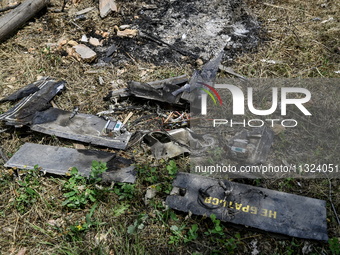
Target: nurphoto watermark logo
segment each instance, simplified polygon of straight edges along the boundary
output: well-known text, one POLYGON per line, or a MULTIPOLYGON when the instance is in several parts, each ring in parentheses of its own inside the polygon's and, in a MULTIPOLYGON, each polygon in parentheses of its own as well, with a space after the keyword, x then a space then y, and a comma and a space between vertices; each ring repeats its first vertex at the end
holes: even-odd
MULTIPOLYGON (((310 91, 304 88, 286 87, 281 88, 281 100, 280 105, 281 111, 281 115, 285 117, 286 113, 287 105, 291 104, 296 106, 304 115, 312 115, 304 106, 303 104, 308 102, 311 98, 311 94, 310 91), (288 93, 298 93, 306 95, 304 98, 298 98, 288 99, 287 96, 288 93)), ((207 84, 203 83, 201 84, 210 89, 217 97, 220 102, 221 106, 223 106, 222 101, 220 97, 215 88, 220 89, 227 89, 232 94, 233 106, 233 115, 245 115, 244 105, 245 103, 245 97, 241 89, 234 85, 228 84, 217 84, 213 87, 207 84)), ((247 91, 247 102, 248 108, 250 112, 256 115, 263 116, 269 115, 273 113, 277 110, 278 104, 278 88, 273 86, 272 91, 272 103, 270 109, 265 110, 261 110, 255 109, 253 99, 253 88, 248 86, 247 91)), ((212 93, 207 90, 203 88, 198 88, 206 92, 201 95, 201 114, 206 116, 207 112, 207 96, 209 95, 213 100, 216 106, 217 105, 216 101, 212 93)), ((296 127, 298 122, 294 119, 290 119, 286 120, 281 120, 281 125, 285 127, 296 127), (290 123, 294 121, 293 125, 284 124, 289 121, 290 123)), ((230 123, 231 127, 233 125, 233 120, 221 119, 213 119, 213 126, 220 125, 224 125, 230 123)), ((248 121, 248 126, 253 127, 260 127, 264 125, 264 121, 260 119, 252 119, 248 121), (254 125, 255 122, 262 123, 259 125, 254 125)), ((277 119, 265 119, 265 121, 270 122, 272 127, 276 121, 280 121, 277 119)), ((241 124, 245 124, 245 120, 241 124)), ((239 122, 235 123, 234 124, 240 124, 239 122)))
POLYGON ((339 117, 340 102, 339 97, 339 79, 248 79, 244 81, 233 79, 221 79, 214 82, 198 82, 195 88, 191 87, 192 91, 195 96, 191 105, 191 113, 190 128, 193 133, 191 141, 191 154, 190 158, 191 172, 215 177, 246 178, 310 178, 340 177, 340 153, 335 153, 333 148, 337 148, 340 134, 339 117))

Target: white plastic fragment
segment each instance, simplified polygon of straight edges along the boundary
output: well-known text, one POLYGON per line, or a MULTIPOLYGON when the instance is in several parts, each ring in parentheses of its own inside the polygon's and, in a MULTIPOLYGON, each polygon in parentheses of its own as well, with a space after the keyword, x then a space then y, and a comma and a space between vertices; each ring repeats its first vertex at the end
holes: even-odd
POLYGON ((84 35, 86 34, 82 35, 81 42, 88 42, 88 39, 86 35, 84 35))

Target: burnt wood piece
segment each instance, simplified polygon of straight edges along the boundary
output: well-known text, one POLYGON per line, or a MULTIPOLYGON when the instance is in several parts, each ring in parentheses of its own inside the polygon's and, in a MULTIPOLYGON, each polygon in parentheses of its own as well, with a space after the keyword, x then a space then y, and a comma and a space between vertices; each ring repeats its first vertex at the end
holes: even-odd
POLYGON ((16 8, 7 14, 1 17, 0 20, 0 41, 2 41, 7 38, 10 34, 14 32, 19 28, 28 20, 35 16, 36 13, 46 6, 49 1, 47 0, 26 0, 26 1, 16 8))

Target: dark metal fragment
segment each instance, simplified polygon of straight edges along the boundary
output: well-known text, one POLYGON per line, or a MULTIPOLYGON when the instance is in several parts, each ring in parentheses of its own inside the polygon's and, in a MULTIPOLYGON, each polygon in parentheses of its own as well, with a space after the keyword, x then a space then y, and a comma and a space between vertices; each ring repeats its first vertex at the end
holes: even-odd
POLYGON ((328 241, 327 228, 326 201, 276 191, 233 182, 222 180, 227 188, 233 191, 226 197, 225 190, 219 183, 219 180, 194 174, 179 172, 173 182, 172 186, 177 190, 185 190, 185 193, 173 192, 166 198, 166 203, 170 208, 199 215, 205 215, 209 217, 212 213, 219 219, 230 223, 239 224, 271 232, 302 238, 328 241))

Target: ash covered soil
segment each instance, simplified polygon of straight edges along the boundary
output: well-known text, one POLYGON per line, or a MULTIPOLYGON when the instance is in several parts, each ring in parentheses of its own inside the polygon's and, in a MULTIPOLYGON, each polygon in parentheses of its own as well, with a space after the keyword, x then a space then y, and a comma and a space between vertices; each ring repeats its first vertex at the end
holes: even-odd
MULTIPOLYGON (((256 49, 260 41, 265 41, 265 33, 256 17, 243 1, 223 1, 148 1, 141 3, 127 1, 121 4, 119 25, 127 25, 138 31, 138 36, 131 38, 122 38, 114 34, 105 40, 103 48, 98 48, 99 62, 104 59, 105 53, 112 44, 116 44, 117 50, 111 62, 120 64, 133 60, 160 65, 193 62, 199 58, 205 62, 221 51, 225 52, 223 60, 230 61, 243 52, 249 52, 256 49)), ((102 38, 94 33, 97 28, 91 21, 85 21, 86 35, 102 38)))
POLYGON ((202 1, 149 1, 141 8, 133 8, 129 9, 129 2, 125 4, 128 10, 123 13, 128 15, 123 22, 130 25, 134 28, 141 32, 145 44, 132 46, 136 57, 146 61, 150 61, 158 63, 172 63, 175 61, 181 61, 181 54, 175 51, 178 50, 193 58, 200 58, 206 61, 224 49, 226 53, 224 59, 231 60, 237 51, 247 51, 255 49, 261 39, 261 27, 255 16, 251 15, 250 11, 244 2, 236 1, 202 1), (166 47, 153 42, 157 38, 170 45, 176 50, 171 51, 166 47))

